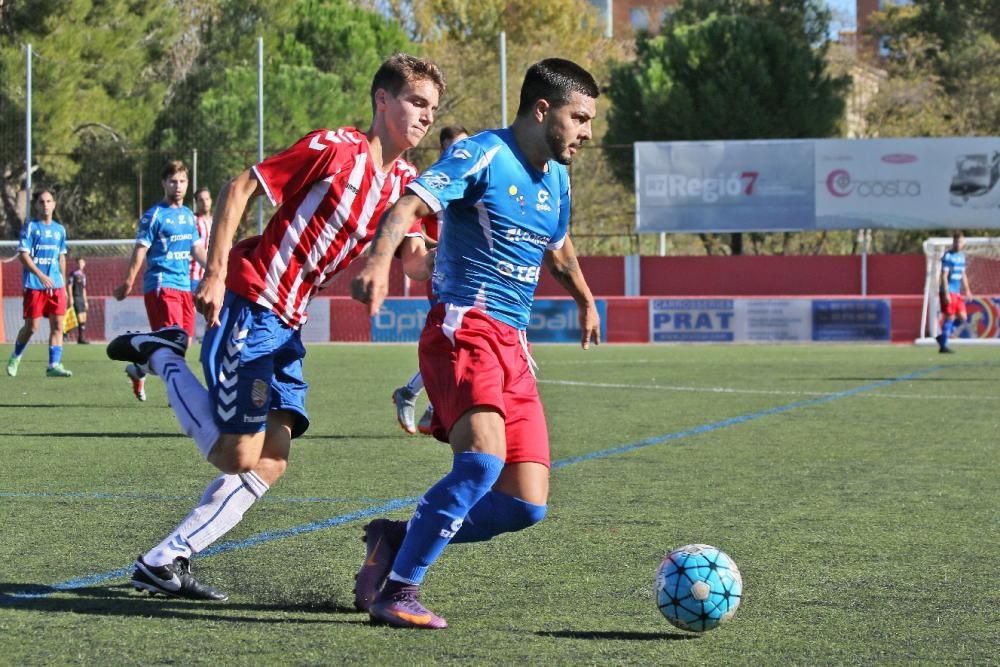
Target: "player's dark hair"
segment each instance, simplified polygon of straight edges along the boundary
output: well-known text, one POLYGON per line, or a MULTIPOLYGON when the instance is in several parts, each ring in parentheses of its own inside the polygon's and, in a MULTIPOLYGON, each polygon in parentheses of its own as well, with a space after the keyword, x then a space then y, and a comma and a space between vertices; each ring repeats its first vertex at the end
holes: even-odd
POLYGON ((436 64, 429 60, 419 58, 403 53, 397 53, 382 63, 373 78, 370 94, 371 94, 373 113, 375 109, 375 94, 378 89, 383 89, 395 96, 399 94, 407 83, 423 80, 430 80, 438 90, 439 94, 443 94, 446 88, 446 83, 443 74, 436 64))
POLYGON ((43 194, 47 193, 55 200, 56 198, 52 190, 46 188, 42 188, 35 192, 32 198, 33 203, 37 204, 43 194))
POLYGON ((527 70, 521 89, 517 116, 530 114, 537 101, 544 99, 553 107, 557 108, 567 103, 572 93, 577 92, 594 99, 600 96, 599 87, 592 75, 586 70, 572 61, 558 58, 549 58, 534 64, 527 70))
POLYGON ((163 166, 161 170, 161 180, 165 180, 179 173, 188 173, 188 169, 185 163, 181 160, 168 160, 163 166))
POLYGON ((194 194, 196 196, 202 192, 207 192, 211 197, 211 189, 206 186, 201 186, 196 190, 194 194))
POLYGON ((447 142, 453 142, 456 137, 463 134, 465 135, 469 135, 468 129, 460 125, 451 125, 442 128, 439 134, 439 145, 443 148, 447 142))

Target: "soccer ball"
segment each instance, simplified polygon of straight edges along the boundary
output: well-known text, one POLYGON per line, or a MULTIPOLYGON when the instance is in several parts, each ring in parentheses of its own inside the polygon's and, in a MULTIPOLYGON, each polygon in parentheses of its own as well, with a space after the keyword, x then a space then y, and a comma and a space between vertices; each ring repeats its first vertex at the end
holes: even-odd
POLYGON ((676 627, 693 632, 704 632, 715 628, 731 619, 739 606, 742 594, 742 577, 734 561, 718 548, 702 544, 692 544, 678 548, 667 555, 658 568, 655 583, 655 590, 658 608, 666 619, 676 627))

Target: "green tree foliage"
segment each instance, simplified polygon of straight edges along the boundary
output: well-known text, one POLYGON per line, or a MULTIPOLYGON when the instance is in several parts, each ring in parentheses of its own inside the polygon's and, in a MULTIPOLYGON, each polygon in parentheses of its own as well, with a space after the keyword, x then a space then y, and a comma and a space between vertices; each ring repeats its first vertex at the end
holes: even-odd
MULTIPOLYGON (((15 237, 23 219, 25 170, 24 119, 26 99, 25 76, 25 43, 34 45, 32 100, 33 112, 33 181, 36 186, 55 188, 59 199, 59 215, 65 219, 67 211, 75 211, 74 222, 93 221, 94 226, 133 202, 119 201, 115 180, 103 181, 105 170, 101 159, 81 160, 81 150, 97 146, 104 156, 143 146, 167 87, 158 69, 175 45, 180 24, 175 4, 140 0, 34 0, 0 5, 0 165, 0 237, 15 237)), ((79 226, 72 232, 79 237, 79 226)))
MULTIPOLYGON (((636 59, 613 67, 608 93, 612 104, 605 141, 612 144, 630 144, 637 141, 736 140, 743 139, 824 137, 837 135, 845 108, 844 97, 850 79, 830 74, 825 58, 829 13, 813 0, 778 0, 766 3, 749 0, 688 0, 666 20, 659 35, 639 34, 636 45, 636 59)), ((632 153, 612 153, 612 169, 617 180, 631 189, 635 175, 632 153)), ((718 238, 707 234, 701 238, 707 252, 726 252, 718 238)), ((742 253, 742 236, 733 234, 729 252, 742 253)), ((763 237, 750 238, 756 251, 765 245, 763 237)), ((781 250, 786 247, 788 238, 781 240, 781 250)))
POLYGON ((360 8, 348 1, 299 0, 286 4, 224 0, 201 27, 201 50, 192 68, 159 118, 151 146, 155 151, 148 170, 155 171, 154 161, 171 153, 186 157, 199 150, 199 183, 217 191, 223 182, 257 160, 257 35, 263 35, 265 47, 264 82, 266 154, 284 148, 314 128, 353 125, 366 130, 371 117, 370 86, 372 74, 386 57, 398 51, 416 52, 401 26, 381 15, 360 8))

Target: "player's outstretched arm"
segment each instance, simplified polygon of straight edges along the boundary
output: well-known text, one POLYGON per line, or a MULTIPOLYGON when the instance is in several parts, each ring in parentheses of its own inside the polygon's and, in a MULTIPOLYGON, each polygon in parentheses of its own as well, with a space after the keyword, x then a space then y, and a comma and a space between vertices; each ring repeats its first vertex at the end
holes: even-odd
POLYGON ((369 305, 369 312, 372 317, 377 313, 388 292, 388 279, 392 258, 415 221, 430 214, 431 210, 425 202, 415 195, 407 194, 401 198, 384 214, 379 222, 371 249, 364 268, 352 282, 352 298, 369 305))
POLYGON ((547 269, 558 280, 577 303, 581 330, 581 345, 584 350, 588 349, 591 341, 600 345, 600 319, 594 298, 580 269, 574 247, 568 234, 561 249, 545 252, 544 262, 547 269))
POLYGON ((196 310, 205 318, 208 327, 219 325, 218 316, 221 311, 224 298, 228 256, 233 244, 233 238, 246 211, 249 201, 256 196, 263 194, 263 189, 252 170, 247 169, 224 185, 217 198, 217 212, 214 216, 205 266, 205 273, 194 296, 196 310))

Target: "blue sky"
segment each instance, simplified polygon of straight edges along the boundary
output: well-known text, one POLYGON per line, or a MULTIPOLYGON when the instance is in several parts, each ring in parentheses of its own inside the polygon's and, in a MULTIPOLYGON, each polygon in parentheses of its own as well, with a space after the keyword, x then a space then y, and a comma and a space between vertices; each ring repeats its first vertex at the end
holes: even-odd
POLYGON ((856 29, 856 7, 855 0, 826 0, 828 5, 833 13, 833 18, 831 26, 831 32, 834 37, 839 31, 843 29, 856 29))

